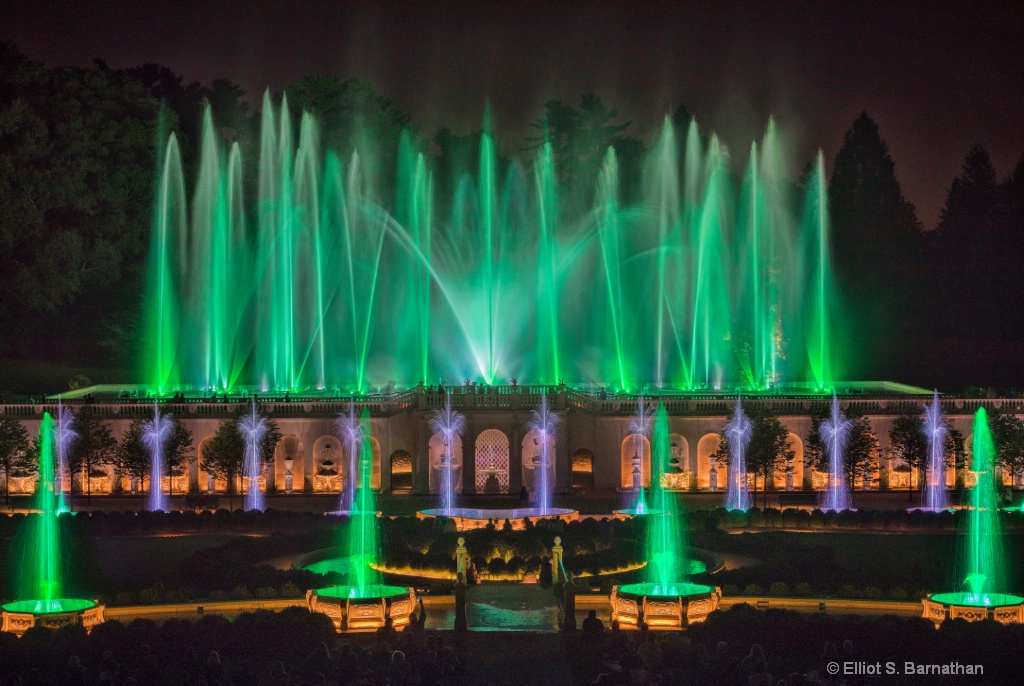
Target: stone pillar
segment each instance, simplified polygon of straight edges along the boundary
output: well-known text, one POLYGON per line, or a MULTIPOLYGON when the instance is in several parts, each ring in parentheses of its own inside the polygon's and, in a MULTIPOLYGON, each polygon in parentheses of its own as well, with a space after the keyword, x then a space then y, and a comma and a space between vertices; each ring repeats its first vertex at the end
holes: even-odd
POLYGON ((463 453, 462 458, 462 492, 468 494, 476 494, 476 463, 475 465, 476 443, 479 428, 474 425, 469 425, 462 444, 463 453))
POLYGON ((416 451, 413 457, 413 485, 412 489, 414 494, 420 495, 429 493, 429 447, 430 433, 424 421, 418 422, 417 431, 416 451))
POLYGON ((465 585, 467 580, 467 573, 470 563, 470 557, 467 550, 464 537, 457 538, 456 562, 457 578, 459 584, 465 585))
POLYGON ((574 583, 570 580, 566 580, 563 585, 562 590, 561 606, 562 624, 561 629, 565 632, 574 632, 577 628, 576 624, 575 609, 575 590, 574 583))
POLYGON ((523 461, 522 438, 518 428, 513 428, 508 434, 510 439, 509 464, 509 494, 518 495, 523 484, 523 461))
POLYGON ((564 549, 561 543, 561 538, 557 535, 554 539, 554 544, 552 548, 552 557, 551 561, 552 569, 552 579, 555 584, 560 584, 563 580, 561 573, 562 562, 564 549))

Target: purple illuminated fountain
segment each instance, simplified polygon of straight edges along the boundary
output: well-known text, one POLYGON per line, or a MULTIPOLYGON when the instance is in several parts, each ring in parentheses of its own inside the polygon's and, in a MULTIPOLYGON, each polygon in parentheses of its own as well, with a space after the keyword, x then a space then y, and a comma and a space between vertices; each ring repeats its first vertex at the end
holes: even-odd
POLYGON ((251 413, 240 420, 237 426, 246 443, 246 448, 243 466, 243 476, 249 478, 249 486, 244 499, 244 510, 248 511, 255 510, 261 511, 265 509, 263 494, 259 485, 259 478, 262 472, 261 440, 268 429, 267 419, 259 414, 254 398, 251 413))
POLYGON ((526 427, 528 432, 534 433, 538 448, 538 455, 533 458, 532 470, 534 477, 534 482, 531 494, 532 498, 536 503, 541 515, 545 516, 550 512, 553 487, 554 467, 554 457, 551 453, 551 449, 555 442, 555 433, 561 419, 558 414, 549 410, 546 393, 542 393, 540 409, 532 411, 532 418, 526 427))
POLYGON ((441 514, 451 516, 454 511, 456 486, 454 476, 454 460, 451 452, 454 439, 465 431, 466 420, 464 415, 451 409, 451 391, 446 393, 444 407, 435 410, 432 414, 430 425, 433 432, 440 436, 442 440, 443 452, 441 457, 442 477, 441 500, 441 514))
POLYGON ((339 416, 336 424, 338 433, 342 439, 346 450, 346 466, 342 491, 338 512, 348 512, 352 510, 355 502, 357 475, 357 465, 358 453, 364 437, 363 425, 355 411, 354 401, 350 401, 349 414, 339 416))
POLYGON ((745 450, 752 436, 753 424, 743 411, 741 401, 738 397, 732 418, 726 425, 724 430, 728 444, 730 462, 729 467, 729 477, 726 501, 726 509, 735 510, 747 511, 750 507, 750 501, 745 460, 745 450))
POLYGON ((821 422, 819 431, 824 448, 829 457, 829 470, 827 476, 828 480, 821 508, 826 511, 838 511, 851 509, 852 502, 849 487, 844 473, 843 454, 847 444, 853 423, 844 416, 837 397, 833 395, 830 417, 821 422))
POLYGON ((68 452, 71 445, 79 435, 73 430, 74 416, 71 411, 64 407, 59 398, 57 412, 55 419, 54 439, 58 463, 55 488, 58 494, 57 515, 71 511, 66 503, 63 487, 64 481, 69 473, 68 462, 68 452))
POLYGON ((941 411, 938 395, 936 390, 931 405, 925 405, 923 429, 928 441, 928 458, 923 509, 929 511, 936 512, 948 509, 948 504, 945 484, 946 458, 946 442, 948 434, 948 429, 941 411))
POLYGON ((145 424, 143 431, 143 440, 149 450, 151 458, 150 489, 146 508, 150 511, 168 511, 168 506, 162 490, 163 461, 163 448, 172 429, 172 416, 168 414, 161 414, 155 400, 154 407, 153 419, 145 424))

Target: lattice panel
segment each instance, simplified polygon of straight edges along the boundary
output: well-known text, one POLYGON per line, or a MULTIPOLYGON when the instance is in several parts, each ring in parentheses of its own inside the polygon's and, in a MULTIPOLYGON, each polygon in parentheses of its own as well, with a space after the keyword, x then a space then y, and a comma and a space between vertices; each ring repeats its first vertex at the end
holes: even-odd
POLYGON ((480 493, 485 493, 488 478, 493 475, 497 480, 500 493, 508 493, 509 489, 510 448, 508 439, 502 431, 495 429, 484 430, 477 438, 475 452, 475 464, 476 470, 475 479, 476 491, 480 493))

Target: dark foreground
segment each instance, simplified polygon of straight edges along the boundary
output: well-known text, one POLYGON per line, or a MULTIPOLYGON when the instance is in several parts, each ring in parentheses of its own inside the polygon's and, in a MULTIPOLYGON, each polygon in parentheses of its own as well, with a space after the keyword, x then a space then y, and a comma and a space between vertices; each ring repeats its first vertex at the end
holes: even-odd
POLYGON ((759 611, 740 605, 682 633, 577 633, 473 632, 465 634, 408 630, 392 635, 337 636, 326 618, 295 607, 280 613, 262 612, 241 615, 233 621, 209 615, 196 622, 172 619, 161 624, 139 619, 127 625, 109 621, 88 635, 74 627, 55 632, 34 629, 21 638, 0 634, 0 685, 227 686, 385 685, 406 686, 549 684, 652 684, 766 686, 794 686, 810 684, 1019 684, 1020 646, 1024 644, 1024 627, 954 621, 936 630, 930 622, 917 619, 816 616, 778 610, 759 611), (984 671, 981 675, 904 675, 907 661, 927 670, 944 665, 984 671), (830 662, 839 666, 839 677, 828 675, 830 662), (877 666, 882 675, 869 674, 877 666))

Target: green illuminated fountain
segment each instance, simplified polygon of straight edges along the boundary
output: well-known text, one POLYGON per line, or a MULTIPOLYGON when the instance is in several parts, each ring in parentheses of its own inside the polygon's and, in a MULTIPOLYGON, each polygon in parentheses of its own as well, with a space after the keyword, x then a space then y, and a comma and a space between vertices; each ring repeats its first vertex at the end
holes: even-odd
POLYGON ((702 621, 718 607, 721 595, 720 588, 688 582, 689 575, 705 571, 704 564, 688 558, 685 521, 677 497, 664 487, 664 476, 668 473, 671 447, 667 412, 663 403, 659 403, 656 411, 652 439, 652 460, 650 494, 650 513, 646 517, 647 528, 645 582, 614 587, 611 595, 612 619, 628 625, 646 624, 649 628, 679 628, 688 624, 702 621))
POLYGON ((28 517, 27 522, 26 550, 18 579, 18 597, 23 599, 2 606, 2 630, 20 635, 33 626, 56 628, 71 624, 81 624, 88 630, 103 620, 104 607, 91 600, 64 597, 63 552, 57 509, 59 486, 55 481, 56 465, 55 460, 54 421, 49 413, 44 413, 39 435, 39 479, 36 491, 36 508, 39 512, 28 517))
MULTIPOLYGON (((380 557, 376 502, 375 494, 371 486, 372 468, 372 449, 369 414, 365 407, 360 420, 362 425, 357 487, 353 507, 348 513, 348 522, 346 527, 345 568, 348 578, 347 584, 308 590, 306 598, 310 610, 328 615, 340 632, 374 630, 384 625, 388 617, 396 628, 407 624, 415 605, 415 596, 410 588, 381 584, 381 574, 374 568, 380 557)), ((319 564, 319 569, 327 570, 331 560, 325 564, 319 564)))
POLYGON ((970 490, 970 503, 966 512, 966 532, 963 557, 960 567, 963 591, 934 594, 923 600, 924 617, 940 623, 946 619, 960 618, 972 621, 991 619, 1004 623, 1024 623, 1024 598, 1007 593, 1003 552, 1004 544, 1000 521, 998 490, 996 475, 996 454, 985 408, 980 408, 975 415, 972 446, 972 470, 977 474, 977 482, 970 490))
POLYGON ((772 120, 761 139, 751 144, 740 182, 730 174, 730 153, 714 134, 702 134, 695 121, 678 130, 667 117, 641 171, 625 173, 613 147, 593 156, 583 177, 594 179, 592 188, 566 188, 562 164, 549 143, 528 157, 503 166, 494 133, 485 125, 475 157, 448 163, 445 188, 435 185, 432 157, 405 134, 394 151, 368 148, 357 135, 339 151, 324 147, 317 119, 266 96, 263 100, 257 158, 247 162, 239 144, 224 145, 209 110, 205 111, 195 174, 185 175, 176 136, 170 135, 160 163, 149 260, 144 373, 158 393, 204 390, 297 391, 350 395, 374 392, 395 380, 407 386, 468 379, 494 384, 513 377, 527 382, 634 391, 647 379, 661 391, 769 390, 785 384, 820 390, 832 385, 834 312, 825 166, 820 153, 804 188, 797 190, 787 176, 792 168, 772 120), (394 184, 381 183, 383 160, 397 159, 394 184))

